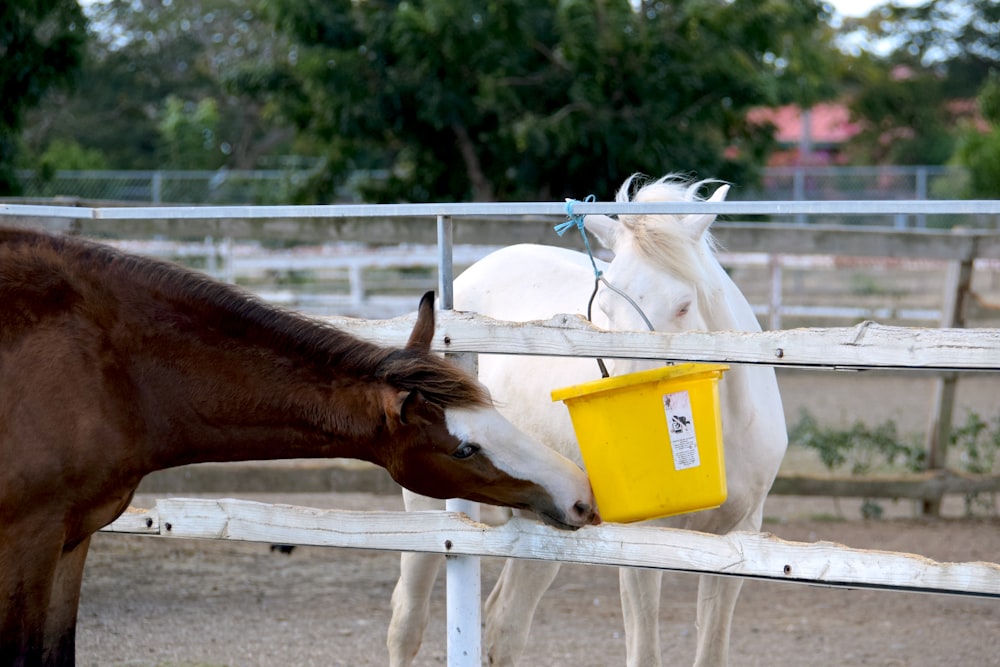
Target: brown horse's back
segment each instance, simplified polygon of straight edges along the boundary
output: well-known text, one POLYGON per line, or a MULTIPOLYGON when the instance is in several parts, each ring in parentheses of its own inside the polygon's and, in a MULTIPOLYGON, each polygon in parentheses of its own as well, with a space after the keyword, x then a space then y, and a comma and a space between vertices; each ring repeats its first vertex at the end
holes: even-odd
POLYGON ((19 230, 0 229, 0 342, 7 343, 24 334, 32 327, 37 326, 45 319, 69 311, 80 296, 73 287, 71 277, 66 273, 64 260, 58 251, 55 237, 19 230))

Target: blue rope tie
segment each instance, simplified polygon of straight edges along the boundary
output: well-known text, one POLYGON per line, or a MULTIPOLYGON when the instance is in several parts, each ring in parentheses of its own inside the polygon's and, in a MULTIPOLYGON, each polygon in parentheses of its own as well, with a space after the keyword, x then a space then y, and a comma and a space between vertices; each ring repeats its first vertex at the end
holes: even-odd
MULTIPOLYGON (((587 306, 587 319, 592 322, 592 308, 599 286, 602 282, 610 289, 625 299, 637 311, 650 331, 656 330, 641 308, 633 299, 620 289, 611 284, 597 267, 595 259, 586 232, 583 215, 574 214, 573 207, 579 200, 567 199, 565 208, 568 220, 553 227, 557 234, 561 237, 575 225, 580 232, 594 271, 595 279, 594 288, 587 306)), ((602 377, 606 378, 610 375, 602 358, 596 358, 602 377)), ((596 195, 590 194, 583 201, 588 203, 596 201, 596 195)))
MULTIPOLYGON (((596 279, 601 279, 602 273, 597 267, 585 228, 584 219, 583 215, 574 214, 573 207, 580 200, 572 199, 567 199, 565 208, 568 220, 554 227, 554 231, 561 237, 570 229, 575 226, 579 229, 582 238, 592 265, 596 279)), ((595 195, 591 194, 586 197, 583 201, 589 203, 596 201, 595 195)))

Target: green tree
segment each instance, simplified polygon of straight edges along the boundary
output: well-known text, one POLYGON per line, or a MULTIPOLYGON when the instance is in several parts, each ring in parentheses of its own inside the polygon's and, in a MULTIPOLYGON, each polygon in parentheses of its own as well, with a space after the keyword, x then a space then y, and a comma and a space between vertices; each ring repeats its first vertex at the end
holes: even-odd
POLYGON ((984 85, 977 100, 983 119, 989 124, 989 130, 984 132, 981 128, 971 125, 965 128, 960 136, 953 160, 955 164, 966 167, 969 173, 966 195, 973 198, 1000 198, 1000 73, 994 71, 984 85))
POLYGON ((161 167, 160 159, 173 149, 164 144, 164 115, 173 112, 167 100, 174 97, 204 108, 213 104, 218 115, 212 151, 186 154, 199 161, 187 164, 173 163, 178 168, 198 168, 223 164, 232 168, 254 168, 265 156, 289 146, 294 134, 290 126, 276 124, 266 95, 246 85, 242 72, 272 68, 271 61, 287 58, 288 44, 270 22, 262 20, 257 0, 106 0, 89 5, 92 29, 78 93, 53 95, 35 115, 25 141, 36 156, 42 154, 52 140, 74 141, 104 154, 110 166, 121 169, 147 169, 161 167))
POLYGON ((882 51, 886 60, 894 66, 901 65, 933 71, 944 81, 942 93, 950 97, 972 97, 980 87, 991 69, 1000 65, 1000 4, 992 0, 927 0, 916 5, 897 5, 890 1, 874 9, 866 18, 848 21, 842 30, 855 40, 867 44, 869 52, 882 51))
POLYGON ((862 121, 862 131, 849 142, 848 152, 854 162, 862 164, 921 165, 946 163, 953 151, 955 136, 955 123, 947 104, 946 81, 937 71, 900 64, 893 65, 884 61, 863 67, 856 63, 855 72, 864 72, 857 77, 856 91, 851 98, 851 109, 854 116, 862 121))
POLYGON ((70 84, 80 64, 85 39, 87 22, 75 0, 5 0, 0 6, 0 194, 14 194, 20 191, 14 168, 22 129, 26 112, 39 103, 49 88, 70 84))
POLYGON ((74 170, 94 170, 107 169, 108 165, 104 158, 103 154, 95 150, 85 148, 78 143, 57 139, 50 143, 46 151, 41 157, 41 163, 43 171, 53 173, 59 169, 74 170))
POLYGON ((217 105, 212 98, 204 99, 197 103, 186 101, 174 96, 168 96, 159 125, 164 151, 160 164, 167 168, 217 168, 222 161, 222 154, 218 151, 217 140, 219 117, 217 105))
POLYGON ((956 100, 971 99, 984 83, 990 70, 1000 65, 1000 5, 993 0, 928 0, 915 6, 898 6, 890 2, 876 8, 866 17, 846 22, 841 31, 847 42, 864 47, 865 52, 852 63, 853 114, 867 125, 866 130, 854 139, 851 148, 855 161, 869 163, 910 164, 943 164, 954 152, 959 129, 953 104, 956 100))
POLYGON ((275 21, 296 42, 287 64, 269 73, 278 87, 286 119, 327 146, 329 168, 310 196, 327 197, 351 173, 376 170, 380 177, 365 184, 365 196, 376 201, 548 199, 597 192, 607 197, 629 173, 685 171, 747 183, 770 148, 770 132, 746 124, 747 108, 787 101, 809 103, 828 92, 825 73, 830 35, 822 5, 812 0, 785 2, 707 0, 700 2, 631 2, 627 0, 512 0, 500 3, 465 0, 366 1, 280 0, 272 4, 275 21))

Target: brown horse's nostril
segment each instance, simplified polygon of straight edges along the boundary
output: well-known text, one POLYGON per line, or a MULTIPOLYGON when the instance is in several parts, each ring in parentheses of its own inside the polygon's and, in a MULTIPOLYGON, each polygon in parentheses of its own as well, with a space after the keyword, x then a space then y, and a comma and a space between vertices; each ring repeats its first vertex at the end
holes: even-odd
POLYGON ((599 516, 595 509, 589 504, 579 500, 574 506, 574 509, 578 514, 582 518, 588 523, 596 525, 600 523, 601 521, 599 516))

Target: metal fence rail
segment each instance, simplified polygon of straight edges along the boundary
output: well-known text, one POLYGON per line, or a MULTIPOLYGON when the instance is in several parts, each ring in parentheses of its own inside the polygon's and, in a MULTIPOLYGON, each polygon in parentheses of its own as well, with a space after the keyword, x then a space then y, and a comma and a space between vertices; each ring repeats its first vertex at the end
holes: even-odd
MULTIPOLYGON (((241 205, 97 207, 0 203, 0 215, 103 220, 194 219, 199 220, 225 219, 340 218, 437 217, 487 217, 536 215, 541 216, 566 216, 568 205, 556 202, 511 202, 507 203, 428 203, 382 204, 282 205, 245 206, 241 205)), ((1000 215, 1000 200, 865 200, 861 201, 775 201, 667 202, 623 203, 611 201, 573 202, 573 214, 637 215, 646 214, 706 214, 754 216, 823 215, 855 216, 888 215, 1000 215)))

